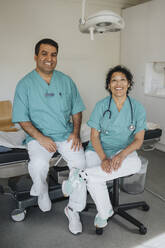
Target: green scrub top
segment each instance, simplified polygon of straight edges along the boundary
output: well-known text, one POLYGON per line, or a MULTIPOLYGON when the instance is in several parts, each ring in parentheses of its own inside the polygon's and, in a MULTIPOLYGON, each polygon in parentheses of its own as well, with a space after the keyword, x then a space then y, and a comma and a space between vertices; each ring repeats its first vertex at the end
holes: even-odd
MULTIPOLYGON (((119 151, 125 148, 133 142, 135 134, 142 130, 146 130, 146 114, 143 106, 139 102, 134 99, 130 97, 133 109, 133 124, 135 127, 135 131, 129 131, 129 127, 131 123, 131 107, 128 98, 125 101, 122 108, 119 112, 113 98, 112 99, 110 108, 111 114, 111 118, 109 118, 109 112, 105 112, 104 118, 103 116, 104 112, 108 109, 110 97, 110 95, 97 103, 89 119, 88 124, 91 128, 94 128, 100 132, 100 139, 102 147, 106 155, 110 157, 117 153, 119 151)), ((94 150, 94 149, 90 141, 86 150, 94 150)))
MULTIPOLYGON (((33 71, 26 75, 17 85, 14 99, 13 108, 13 115, 12 120, 14 123, 30 121, 40 132, 46 136, 51 137, 55 141, 63 141, 67 139, 73 130, 73 125, 70 120, 70 117, 75 114, 84 111, 85 107, 78 91, 75 84, 71 78, 59 71, 55 70, 54 71, 49 85, 46 83, 34 69, 33 71)), ((32 136, 27 135, 25 143, 27 143, 34 138, 30 137, 32 136)))

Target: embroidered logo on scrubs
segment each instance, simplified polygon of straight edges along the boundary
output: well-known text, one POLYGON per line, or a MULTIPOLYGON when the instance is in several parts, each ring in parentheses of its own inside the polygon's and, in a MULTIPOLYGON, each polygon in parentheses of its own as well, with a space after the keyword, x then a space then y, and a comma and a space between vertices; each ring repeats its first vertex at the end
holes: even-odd
POLYGON ((50 96, 54 96, 54 93, 45 93, 45 96, 48 97, 50 96))

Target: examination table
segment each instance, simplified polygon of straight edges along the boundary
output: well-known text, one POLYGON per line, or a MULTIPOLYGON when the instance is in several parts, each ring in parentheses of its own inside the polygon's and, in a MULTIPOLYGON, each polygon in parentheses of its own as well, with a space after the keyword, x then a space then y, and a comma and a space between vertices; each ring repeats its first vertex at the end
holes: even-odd
MULTIPOLYGON (((29 159, 28 153, 25 146, 21 144, 25 137, 25 134, 23 130, 19 130, 16 132, 0 132, 0 179, 6 179, 8 182, 8 186, 4 187, 0 184, 0 194, 9 194, 14 198, 16 205, 15 209, 11 212, 11 216, 12 220, 17 221, 21 221, 25 218, 27 211, 28 207, 33 206, 37 206, 37 197, 33 196, 30 196, 30 189, 32 185, 32 181, 28 173, 28 168, 27 166, 29 159)), ((49 192, 50 200, 55 201, 66 199, 63 195, 61 188, 62 177, 68 176, 68 168, 66 163, 58 152, 56 152, 50 161, 50 167, 47 180, 48 180, 49 192)), ((83 143, 83 147, 85 148, 89 140, 90 134, 90 129, 85 123, 81 129, 81 139, 83 143)))

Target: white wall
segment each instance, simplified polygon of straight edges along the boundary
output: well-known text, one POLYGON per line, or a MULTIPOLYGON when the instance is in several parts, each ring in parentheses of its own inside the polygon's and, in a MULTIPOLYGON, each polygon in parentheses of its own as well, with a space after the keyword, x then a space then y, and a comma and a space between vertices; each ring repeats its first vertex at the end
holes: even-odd
MULTIPOLYGON (((56 40, 59 44, 59 52, 57 69, 62 71, 70 75, 76 83, 88 109, 84 115, 84 120, 87 120, 94 105, 97 101, 106 95, 104 88, 105 76, 108 68, 119 63, 120 57, 120 33, 113 33, 95 37, 95 41, 91 41, 89 35, 81 34, 78 29, 78 22, 81 16, 81 1, 67 0, 13 0, 1 1, 0 8, 0 53, 1 57, 0 64, 0 100, 4 100, 8 99, 13 100, 14 92, 18 80, 35 67, 33 58, 34 54, 34 46, 38 40, 49 37, 56 40)), ((87 4, 87 15, 108 8, 120 14, 120 7, 115 7, 111 8, 111 6, 100 1, 100 3, 95 4, 92 2, 87 4)))
POLYGON ((123 10, 123 15, 126 25, 125 29, 122 33, 121 42, 121 62, 129 67, 134 74, 136 84, 134 89, 132 95, 143 103, 146 109, 147 113, 147 121, 155 122, 159 124, 163 130, 163 135, 159 147, 160 149, 165 150, 165 130, 165 98, 161 98, 148 96, 144 95, 144 85, 145 65, 147 62, 158 61, 165 61, 165 0, 156 0, 150 2, 133 7, 123 10))

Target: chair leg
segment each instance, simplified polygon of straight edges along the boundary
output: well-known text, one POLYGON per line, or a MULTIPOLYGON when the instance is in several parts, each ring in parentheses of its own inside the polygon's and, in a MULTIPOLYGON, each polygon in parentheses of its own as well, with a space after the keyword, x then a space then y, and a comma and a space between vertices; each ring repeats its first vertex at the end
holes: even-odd
POLYGON ((125 210, 133 209, 136 208, 140 207, 143 209, 141 210, 148 211, 149 209, 149 207, 147 203, 143 201, 141 202, 136 202, 124 204, 120 204, 120 209, 125 210))
POLYGON ((0 185, 0 194, 4 194, 4 189, 2 185, 0 185))
MULTIPOLYGON (((116 215, 116 214, 125 219, 131 223, 139 228, 139 233, 144 235, 145 234, 147 233, 147 228, 140 222, 126 212, 124 211, 127 210, 132 209, 140 207, 143 209, 141 210, 148 211, 149 209, 149 207, 146 202, 142 201, 143 202, 136 202, 124 204, 119 205, 119 178, 115 179, 114 178, 113 187, 113 195, 112 193, 111 199, 114 211, 114 215, 116 215)), ((99 235, 103 234, 103 228, 96 228, 96 234, 99 235)))
POLYGON ((126 212, 121 209, 120 210, 120 206, 116 211, 115 209, 115 214, 117 214, 125 219, 139 228, 139 231, 141 234, 145 234, 147 232, 147 228, 145 228, 145 226, 140 222, 126 212), (145 233, 141 233, 142 231, 140 230, 145 230, 145 233))

